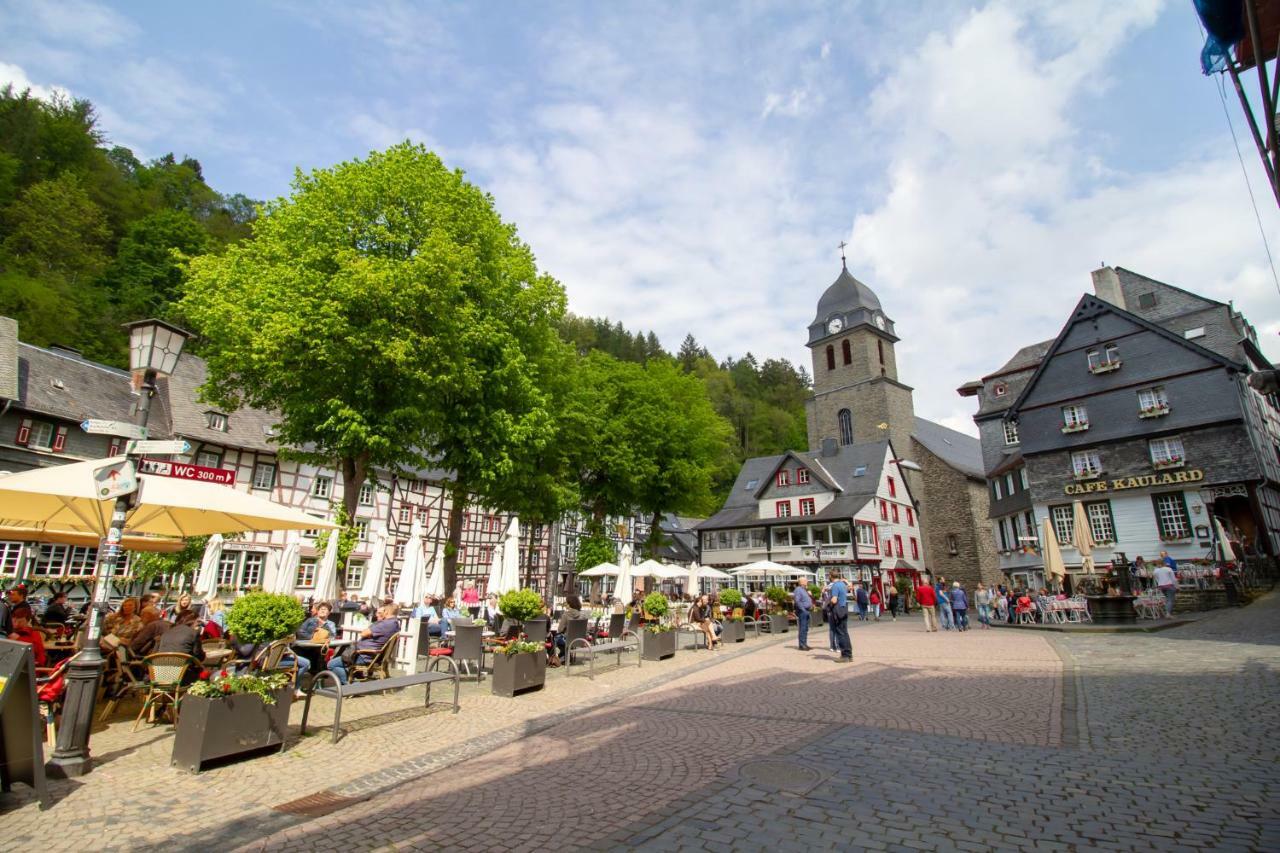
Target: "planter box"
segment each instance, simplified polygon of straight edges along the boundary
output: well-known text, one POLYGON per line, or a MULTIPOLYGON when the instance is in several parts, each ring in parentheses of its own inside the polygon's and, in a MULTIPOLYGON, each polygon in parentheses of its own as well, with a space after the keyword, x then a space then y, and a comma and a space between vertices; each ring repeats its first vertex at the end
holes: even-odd
POLYGON ((726 643, 735 643, 744 642, 746 638, 745 624, 740 621, 729 620, 722 623, 722 632, 719 639, 726 643))
POLYGON ((508 655, 500 652, 493 655, 492 693, 499 696, 512 697, 519 693, 544 687, 547 662, 546 653, 539 651, 508 655))
POLYGON ((785 614, 768 614, 769 633, 773 634, 784 633, 789 630, 789 620, 785 614))
POLYGON ((270 750, 277 751, 283 748, 286 738, 293 688, 291 684, 275 692, 276 703, 266 706, 258 696, 251 694, 238 694, 216 699, 187 695, 183 697, 170 765, 197 773, 206 761, 270 750))
POLYGON ((640 630, 641 656, 643 660, 656 661, 675 656, 676 651, 676 634, 674 630, 654 633, 647 630, 640 630))

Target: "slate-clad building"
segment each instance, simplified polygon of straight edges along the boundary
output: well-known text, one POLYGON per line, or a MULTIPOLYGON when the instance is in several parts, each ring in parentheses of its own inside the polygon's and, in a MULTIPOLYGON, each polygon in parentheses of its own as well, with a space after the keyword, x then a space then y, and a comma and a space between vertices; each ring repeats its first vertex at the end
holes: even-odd
POLYGON ((1248 373, 1270 367, 1248 322, 1232 307, 1122 269, 1105 268, 1094 272, 1095 295, 1084 295, 1056 339, 1026 348, 1004 369, 960 390, 980 396, 978 421, 988 453, 992 517, 998 528, 1009 518, 1023 518, 1030 503, 1031 536, 1043 519, 1050 518, 1070 572, 1082 564, 1074 545, 1073 504, 1082 503, 1097 547, 1094 562, 1105 565, 1115 551, 1152 560, 1164 549, 1179 560, 1208 558, 1214 543, 1213 516, 1219 518, 1230 539, 1248 554, 1275 555, 1280 547, 1280 419, 1276 400, 1248 387, 1248 373), (1015 490, 1011 499, 1007 478, 1015 472, 1015 490))

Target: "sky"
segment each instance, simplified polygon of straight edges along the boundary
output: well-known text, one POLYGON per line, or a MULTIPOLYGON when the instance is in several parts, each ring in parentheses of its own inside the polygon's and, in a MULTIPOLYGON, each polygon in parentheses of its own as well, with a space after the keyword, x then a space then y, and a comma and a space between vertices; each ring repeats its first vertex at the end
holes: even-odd
POLYGON ((1267 356, 1280 359, 1280 294, 1261 234, 1280 252, 1280 220, 1232 91, 1226 93, 1245 168, 1232 140, 1218 85, 1198 71, 1202 37, 1190 0, 1056 0, 680 3, 227 2, 215 4, 0 1, 0 79, 41 94, 60 89, 95 103, 107 138, 146 159, 171 152, 199 159, 213 188, 263 199, 288 194, 295 170, 322 168, 405 140, 423 143, 492 194, 502 217, 516 224, 544 270, 563 282, 574 313, 620 320, 631 330, 651 330, 673 351, 690 332, 717 357, 781 357, 808 366, 807 331, 819 296, 840 272, 839 242, 846 241, 850 271, 874 290, 897 327, 900 379, 915 387, 916 413, 973 434, 973 403, 954 389, 999 368, 1021 345, 1055 337, 1100 264, 1116 265, 1234 304, 1256 325, 1267 356))

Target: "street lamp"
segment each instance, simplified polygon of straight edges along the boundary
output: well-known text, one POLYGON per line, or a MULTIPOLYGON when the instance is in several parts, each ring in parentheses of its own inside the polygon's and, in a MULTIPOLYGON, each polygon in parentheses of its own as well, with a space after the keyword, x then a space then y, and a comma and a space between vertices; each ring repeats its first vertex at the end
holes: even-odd
MULTIPOLYGON (((109 583, 115 573, 121 550, 120 544, 132 494, 116 497, 108 536, 99 544, 95 587, 82 649, 67 667, 67 682, 61 725, 58 730, 56 746, 47 767, 50 775, 68 778, 85 775, 92 767, 89 751, 89 738, 104 661, 100 649, 102 616, 107 609, 109 583)), ((189 334, 176 326, 154 319, 126 324, 130 338, 130 368, 141 394, 135 410, 135 424, 146 427, 158 377, 170 375, 175 368, 189 334)))

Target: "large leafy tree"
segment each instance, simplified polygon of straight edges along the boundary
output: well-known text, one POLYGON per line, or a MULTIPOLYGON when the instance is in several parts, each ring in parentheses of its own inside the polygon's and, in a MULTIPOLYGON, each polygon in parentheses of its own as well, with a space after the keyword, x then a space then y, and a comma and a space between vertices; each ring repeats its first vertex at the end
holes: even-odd
POLYGON ((446 551, 446 588, 454 586, 462 513, 472 495, 499 496, 554 439, 554 418, 545 380, 559 367, 563 352, 555 327, 565 308, 559 283, 538 273, 532 252, 496 213, 492 199, 422 147, 405 143, 367 157, 295 177, 292 196, 268 203, 253 225, 254 237, 219 254, 194 259, 181 309, 202 336, 210 379, 203 392, 209 399, 233 408, 243 402, 281 412, 279 440, 297 458, 321 464, 338 463, 345 481, 344 505, 354 517, 358 490, 375 466, 396 469, 431 465, 454 471, 452 541, 446 551))

